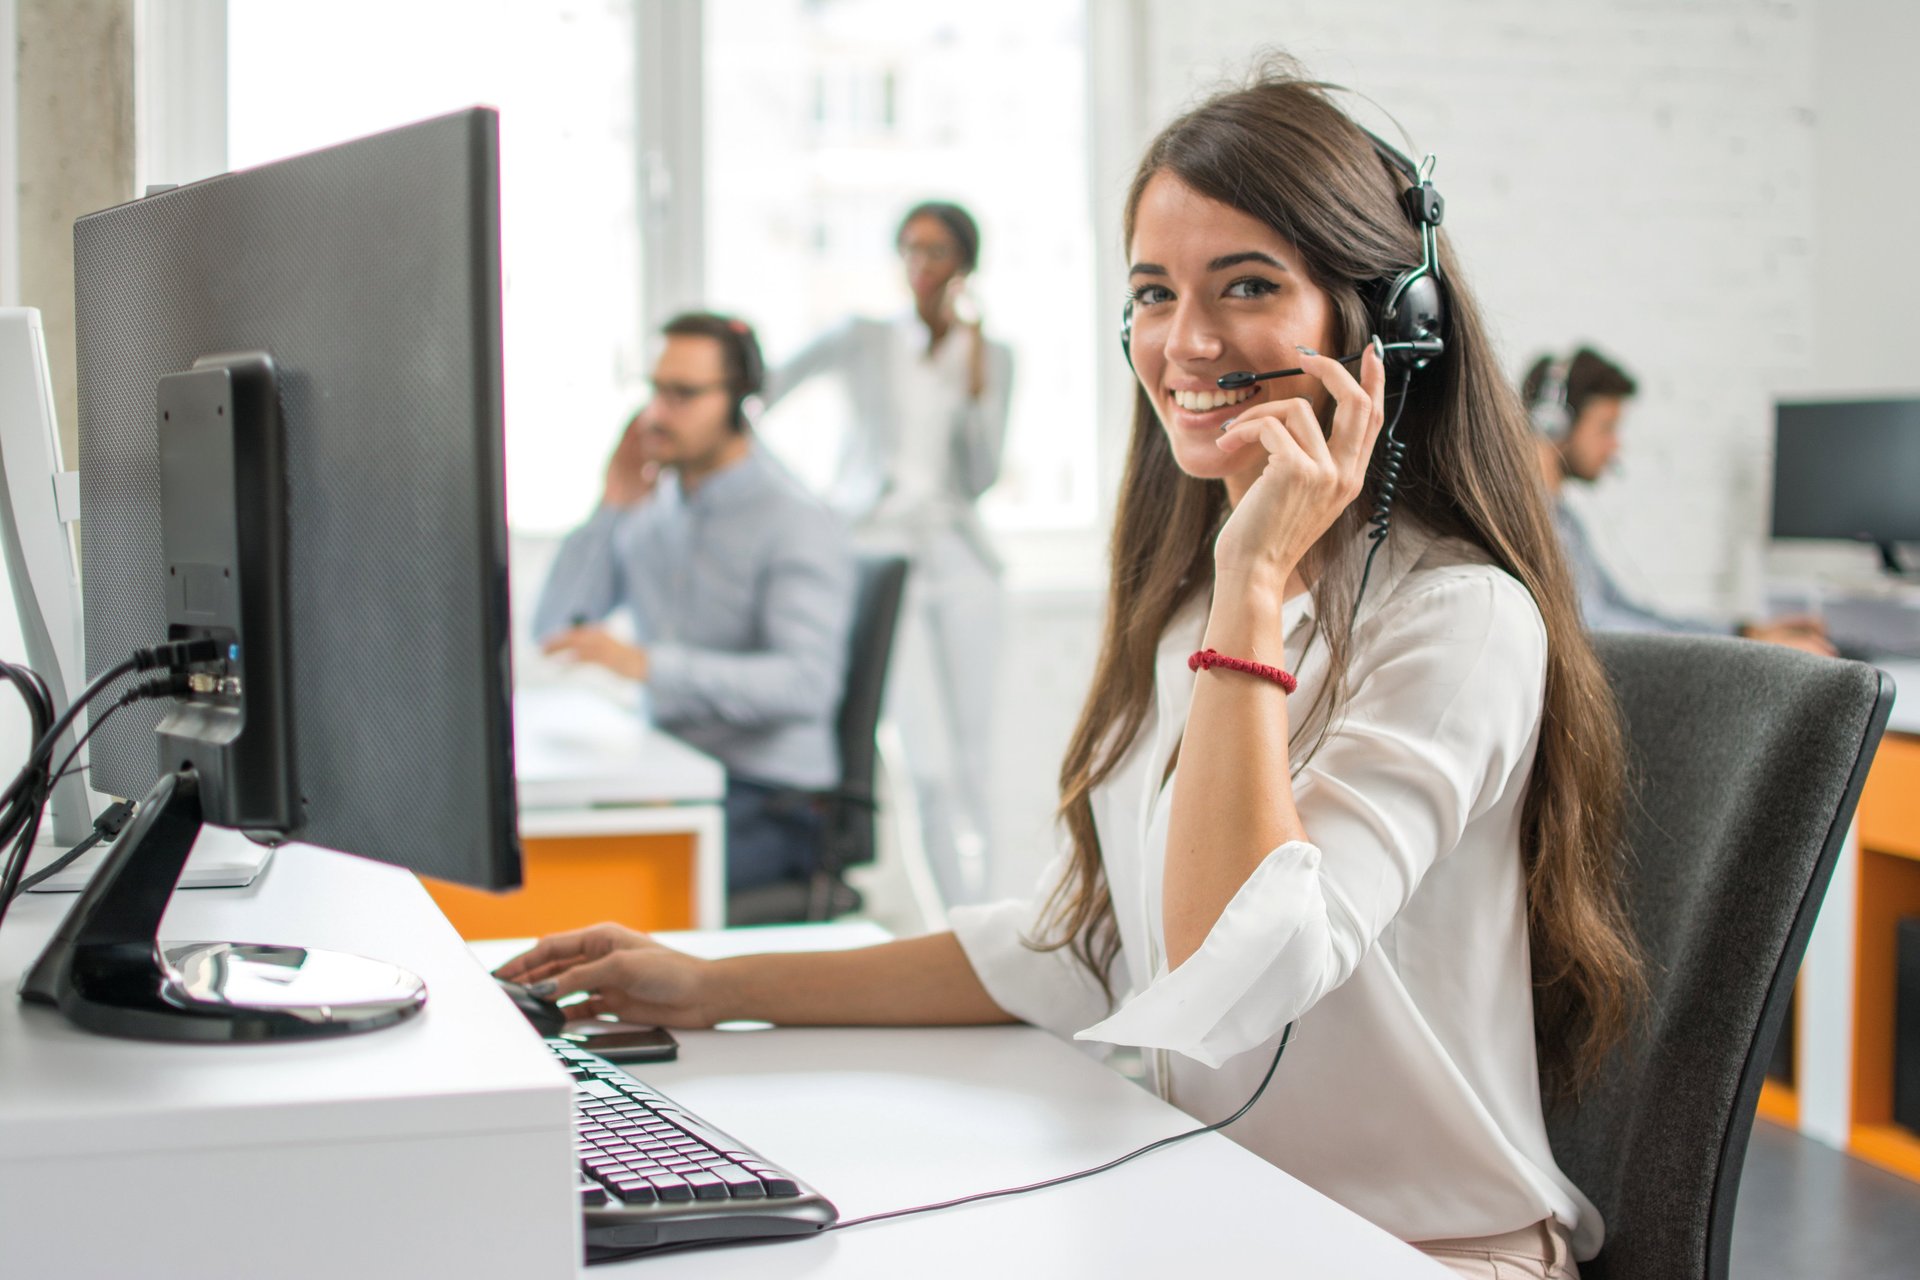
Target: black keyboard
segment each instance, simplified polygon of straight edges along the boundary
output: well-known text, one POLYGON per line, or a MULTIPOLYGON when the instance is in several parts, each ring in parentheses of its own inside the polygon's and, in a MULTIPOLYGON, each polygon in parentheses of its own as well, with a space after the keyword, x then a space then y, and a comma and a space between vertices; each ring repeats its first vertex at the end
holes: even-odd
POLYGON ((838 1210, 817 1191, 598 1055, 563 1040, 548 1039, 549 1048, 573 1076, 580 1191, 588 1262, 628 1254, 651 1247, 695 1241, 811 1234, 837 1221, 838 1210))

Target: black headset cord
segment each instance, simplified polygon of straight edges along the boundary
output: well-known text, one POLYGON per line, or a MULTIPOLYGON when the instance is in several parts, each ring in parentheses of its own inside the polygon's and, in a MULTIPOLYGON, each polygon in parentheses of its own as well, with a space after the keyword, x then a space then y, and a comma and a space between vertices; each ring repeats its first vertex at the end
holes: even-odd
POLYGON ((1228 1127, 1244 1116, 1258 1101, 1273 1078, 1290 1039, 1293 1023, 1286 1024, 1271 1062, 1251 1097, 1225 1119, 1158 1139, 1097 1166, 1023 1185, 971 1194, 939 1202, 871 1214, 830 1224, 811 1235, 794 1235, 741 1239, 720 1239, 695 1241, 595 1255, 590 1262, 614 1261, 633 1257, 738 1245, 767 1245, 809 1239, 821 1234, 895 1218, 926 1213, 990 1199, 1023 1194, 1065 1184, 1106 1172, 1157 1150, 1228 1127))
POLYGON ((1396 432, 1412 380, 1412 372, 1403 373, 1391 413, 1378 444, 1385 454, 1379 491, 1368 519, 1369 528, 1366 535, 1370 543, 1349 621, 1350 633, 1357 616, 1375 557, 1390 533, 1391 511, 1408 450, 1406 442, 1398 437, 1396 432))

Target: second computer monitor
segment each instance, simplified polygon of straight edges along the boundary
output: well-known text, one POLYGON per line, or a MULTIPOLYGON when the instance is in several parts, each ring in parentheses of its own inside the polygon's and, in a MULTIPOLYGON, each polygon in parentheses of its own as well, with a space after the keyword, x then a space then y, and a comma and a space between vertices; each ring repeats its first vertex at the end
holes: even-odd
POLYGON ((1894 544, 1920 540, 1920 399, 1780 403, 1777 407, 1772 527, 1774 537, 1861 540, 1876 543, 1891 561, 1894 544))

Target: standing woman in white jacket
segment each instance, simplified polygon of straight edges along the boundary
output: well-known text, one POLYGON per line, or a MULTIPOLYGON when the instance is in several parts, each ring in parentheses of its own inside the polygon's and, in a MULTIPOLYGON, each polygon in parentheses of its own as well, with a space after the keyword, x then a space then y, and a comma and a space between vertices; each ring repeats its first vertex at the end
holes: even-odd
POLYGON ((583 1010, 685 1027, 744 1017, 794 1024, 1027 1022, 1089 1041, 1143 1047, 1157 1092, 1211 1123, 1249 1106, 1226 1135, 1466 1276, 1569 1279, 1602 1243, 1601 1215, 1554 1160, 1544 1116, 1593 1078, 1633 1020, 1645 983, 1618 887, 1624 760, 1617 710, 1583 626, 1538 475, 1530 428, 1446 239, 1432 182, 1345 116, 1321 86, 1283 67, 1180 116, 1147 149, 1125 203, 1136 405, 1112 548, 1109 613, 1088 696, 1060 772, 1065 847, 1031 899, 955 910, 951 931, 844 953, 699 961, 613 924, 548 938, 504 969, 507 977, 593 993, 583 1010), (1435 326, 1409 338, 1404 324, 1416 276, 1440 287, 1435 326), (1368 519, 1391 497, 1391 535, 1372 544, 1368 519))
POLYGON ((980 233, 972 216, 957 203, 925 202, 907 212, 895 239, 914 304, 892 319, 852 318, 817 339, 768 376, 763 398, 767 407, 815 375, 841 379, 852 410, 827 500, 851 519, 863 550, 907 556, 913 564, 890 684, 888 715, 900 729, 912 773, 929 859, 947 903, 978 901, 984 891, 990 722, 1001 617, 999 565, 973 504, 999 478, 1012 378, 1012 354, 1005 344, 987 339, 964 290, 980 254, 980 233))

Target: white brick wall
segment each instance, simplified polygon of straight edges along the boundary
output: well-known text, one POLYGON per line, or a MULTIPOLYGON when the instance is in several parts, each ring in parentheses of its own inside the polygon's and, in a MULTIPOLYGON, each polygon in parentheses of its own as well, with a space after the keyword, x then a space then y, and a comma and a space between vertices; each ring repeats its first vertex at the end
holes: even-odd
POLYGON ((1597 538, 1630 587, 1667 606, 1698 613, 1731 613, 1753 607, 1766 517, 1772 393, 1804 379, 1810 366, 1814 153, 1812 6, 1763 0, 1675 3, 1628 0, 1394 0, 1360 9, 1350 6, 1232 0, 1145 0, 1144 97, 1157 124, 1224 78, 1237 79, 1260 46, 1286 48, 1319 77, 1361 89, 1400 119, 1420 149, 1437 152, 1450 233, 1501 346, 1503 364, 1517 374, 1536 351, 1590 341, 1616 357, 1640 379, 1618 474, 1583 496, 1597 538))
POLYGON ((1920 271, 1906 245, 1920 216, 1920 171, 1906 151, 1920 117, 1913 96, 1913 59, 1920 46, 1920 5, 1907 0, 1822 0, 1815 12, 1816 183, 1814 253, 1814 366, 1806 390, 1840 395, 1874 392, 1920 396, 1920 360, 1914 346, 1913 298, 1920 271))

